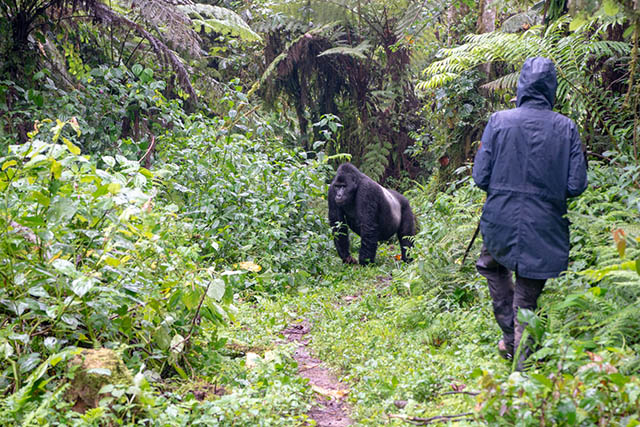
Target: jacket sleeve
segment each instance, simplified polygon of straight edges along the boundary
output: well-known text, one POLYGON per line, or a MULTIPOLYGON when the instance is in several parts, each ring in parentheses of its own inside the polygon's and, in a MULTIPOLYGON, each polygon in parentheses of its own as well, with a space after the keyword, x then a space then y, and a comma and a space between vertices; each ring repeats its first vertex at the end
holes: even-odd
POLYGON ((481 142, 481 146, 475 157, 472 174, 473 179, 478 187, 485 191, 488 191, 492 170, 492 157, 493 139, 494 135, 492 123, 493 121, 493 114, 484 130, 481 142))
POLYGON ((587 180, 586 163, 579 134, 574 123, 571 133, 569 167, 569 172, 567 184, 567 197, 574 197, 579 195, 584 192, 587 187, 587 180))

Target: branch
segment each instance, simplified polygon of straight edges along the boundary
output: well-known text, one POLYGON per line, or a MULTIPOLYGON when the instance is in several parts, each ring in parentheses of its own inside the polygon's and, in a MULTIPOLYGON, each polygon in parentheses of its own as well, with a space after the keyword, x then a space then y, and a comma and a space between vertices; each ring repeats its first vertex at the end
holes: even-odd
POLYGON ((210 286, 211 282, 209 281, 205 290, 201 298, 192 320, 190 329, 186 337, 181 341, 177 343, 170 348, 170 352, 182 345, 187 344, 191 337, 197 321, 199 317, 199 313, 202 305, 207 295, 208 290, 210 286))
POLYGON ((146 152, 139 161, 139 163, 145 162, 144 166, 148 169, 150 168, 151 164, 151 154, 152 152, 155 148, 156 144, 156 140, 154 135, 152 135, 151 143, 150 143, 148 148, 146 152))
POLYGON ((479 395, 479 392, 461 391, 450 391, 446 392, 440 393, 440 395, 447 395, 460 394, 464 394, 472 396, 476 396, 479 395))
POLYGON ((475 419, 471 418, 466 418, 474 414, 469 412, 467 413, 458 414, 452 415, 440 415, 427 418, 415 417, 403 414, 386 414, 390 418, 400 419, 415 425, 425 425, 439 423, 449 422, 472 421, 475 419))

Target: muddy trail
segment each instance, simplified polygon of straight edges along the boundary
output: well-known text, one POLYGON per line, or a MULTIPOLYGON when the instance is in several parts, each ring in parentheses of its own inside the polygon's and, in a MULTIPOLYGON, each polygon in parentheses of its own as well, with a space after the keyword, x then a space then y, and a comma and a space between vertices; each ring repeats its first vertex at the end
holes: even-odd
POLYGON ((309 380, 309 384, 316 393, 313 406, 307 415, 320 427, 341 427, 354 424, 349 415, 350 409, 346 401, 348 390, 347 385, 341 382, 325 367, 322 361, 313 357, 308 347, 310 339, 307 335, 311 329, 311 324, 307 319, 299 323, 290 325, 282 332, 289 342, 296 342, 298 346, 293 355, 294 360, 298 363, 298 372, 300 376, 309 380))

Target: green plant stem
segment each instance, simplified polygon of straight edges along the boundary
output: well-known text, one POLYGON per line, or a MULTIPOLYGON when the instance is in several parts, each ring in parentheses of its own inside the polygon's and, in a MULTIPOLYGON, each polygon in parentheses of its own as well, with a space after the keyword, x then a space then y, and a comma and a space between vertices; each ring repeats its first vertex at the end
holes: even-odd
POLYGON ((12 372, 14 377, 14 393, 17 393, 21 386, 21 384, 19 372, 16 362, 13 360, 9 359, 12 368, 12 372))
POLYGON ((636 17, 636 19, 634 19, 633 46, 631 54, 631 59, 629 75, 629 81, 627 91, 623 105, 625 108, 629 108, 629 103, 633 90, 635 75, 636 68, 638 59, 638 46, 640 19, 636 17))
POLYGON ((91 325, 88 312, 89 312, 89 309, 84 300, 83 301, 84 308, 83 312, 85 320, 85 324, 87 328, 90 337, 95 347, 99 342, 96 337, 95 333, 91 325))

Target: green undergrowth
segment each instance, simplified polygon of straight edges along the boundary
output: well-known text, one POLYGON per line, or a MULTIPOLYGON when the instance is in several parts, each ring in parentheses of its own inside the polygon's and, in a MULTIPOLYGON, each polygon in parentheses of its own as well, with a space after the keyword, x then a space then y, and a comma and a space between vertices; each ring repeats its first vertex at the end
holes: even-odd
POLYGON ((540 313, 525 312, 520 315, 529 322, 528 334, 539 344, 526 373, 514 372, 512 364, 501 359, 495 347, 501 334, 493 318, 486 282, 476 273, 473 265, 481 244, 480 236, 464 266, 461 258, 474 230, 481 209, 483 193, 464 181, 435 197, 417 190, 409 194, 421 223, 413 254, 416 261, 407 266, 392 259, 397 247, 382 244, 377 265, 363 268, 342 265, 335 256, 322 280, 272 298, 255 298, 240 306, 239 321, 223 333, 238 340, 264 348, 282 341, 281 331, 289 324, 308 319, 312 324, 310 348, 348 385, 353 419, 360 425, 403 424, 402 418, 465 414, 461 424, 520 425, 637 425, 640 393, 639 369, 640 277, 638 270, 638 201, 633 190, 620 182, 611 169, 593 163, 590 172, 591 186, 583 196, 569 202, 572 224, 572 254, 568 273, 548 282, 540 301, 540 313))
MULTIPOLYGON (((298 375, 291 345, 281 333, 288 325, 308 319, 312 324, 310 348, 347 384, 353 419, 360 425, 402 424, 404 419, 463 414, 461 423, 541 425, 637 424, 640 404, 640 351, 639 200, 635 186, 639 169, 631 166, 622 171, 592 162, 589 190, 570 203, 572 254, 568 273, 547 283, 539 313, 523 312, 531 338, 539 345, 529 370, 521 375, 497 355, 496 346, 500 333, 493 319, 487 286, 472 266, 480 248, 480 236, 465 263, 462 257, 477 224, 484 196, 466 177, 439 194, 417 187, 407 193, 420 223, 410 265, 397 262, 397 242, 380 245, 377 264, 367 267, 342 265, 334 250, 326 220, 326 183, 332 172, 322 152, 312 156, 286 147, 266 120, 239 115, 249 103, 238 87, 221 100, 229 109, 226 117, 181 116, 172 131, 158 136, 157 159, 150 169, 122 155, 89 156, 81 153, 83 124, 76 119, 39 121, 26 144, 9 144, 0 161, 0 274, 3 285, 0 289, 0 425, 256 425, 305 425, 313 396, 309 383, 298 375), (81 348, 111 348, 131 371, 131 384, 112 383, 101 388, 95 407, 76 413, 68 393, 75 374, 69 363, 81 348)), ((97 375, 112 376, 108 369, 97 368, 97 375)))
MULTIPOLYGON (((230 111, 223 119, 177 113, 173 129, 158 136, 156 158, 150 166, 122 155, 89 155, 82 152, 85 131, 82 120, 40 120, 25 144, 15 144, 11 138, 2 139, 0 158, 0 367, 0 424, 124 425, 221 424, 250 425, 257 416, 267 424, 289 425, 304 417, 310 390, 294 373, 295 368, 288 348, 278 349, 268 361, 253 369, 245 369, 242 359, 226 353, 227 339, 218 335, 218 330, 236 319, 237 304, 254 294, 273 295, 320 276, 330 241, 323 208, 318 203, 324 193, 328 165, 318 158, 307 160, 299 150, 287 148, 271 131, 268 121, 247 121, 236 114, 248 101, 239 90, 231 90, 223 102, 230 111), (90 399, 92 406, 83 413, 69 410, 75 403, 67 392, 74 373, 68 361, 83 348, 114 349, 136 379, 129 385, 112 384, 90 399), (203 382, 221 387, 219 393, 202 392, 210 398, 200 403, 184 384, 203 382)), ((109 382, 110 369, 96 368, 109 382)))

